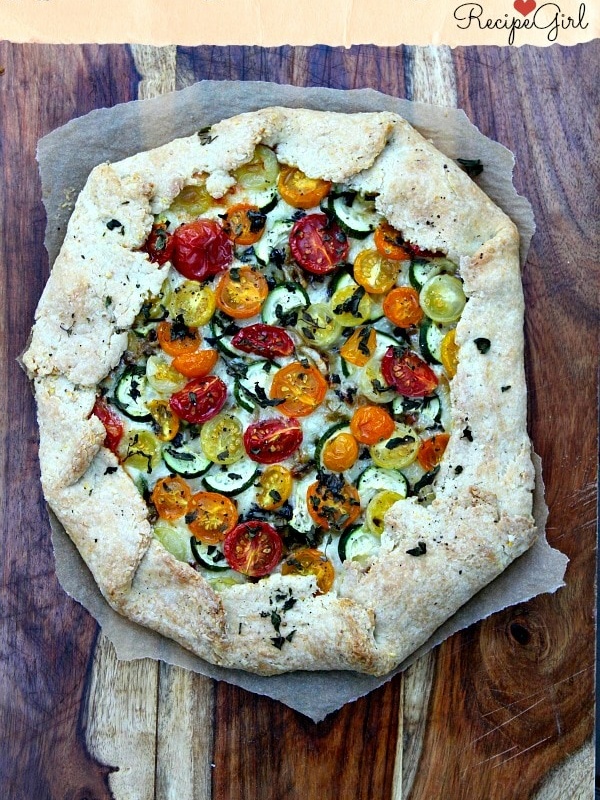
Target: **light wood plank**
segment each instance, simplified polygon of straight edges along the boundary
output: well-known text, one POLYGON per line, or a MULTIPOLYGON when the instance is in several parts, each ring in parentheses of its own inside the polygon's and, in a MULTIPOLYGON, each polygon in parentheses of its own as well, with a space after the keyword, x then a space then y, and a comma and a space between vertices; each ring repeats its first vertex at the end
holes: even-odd
POLYGON ((417 46, 409 48, 410 65, 407 74, 407 87, 409 100, 451 107, 457 107, 457 90, 456 77, 450 47, 444 46, 417 46))
POLYGON ((115 800, 155 800, 155 763, 157 716, 158 663, 147 659, 129 662, 117 660, 114 648, 108 638, 100 634, 95 651, 87 696, 82 718, 88 748, 93 756, 102 763, 119 768, 108 777, 115 800))
POLYGON ((594 746, 591 739, 583 747, 563 762, 552 771, 531 800, 582 800, 594 800, 594 777, 595 769, 594 746))
POLYGON ((158 47, 146 45, 132 45, 131 49, 135 65, 141 79, 138 86, 138 99, 148 99, 176 90, 176 46, 158 47))
POLYGON ((156 800, 211 800, 211 764, 213 748, 213 717, 214 705, 212 680, 184 669, 161 663, 158 702, 158 718, 156 752, 156 800))

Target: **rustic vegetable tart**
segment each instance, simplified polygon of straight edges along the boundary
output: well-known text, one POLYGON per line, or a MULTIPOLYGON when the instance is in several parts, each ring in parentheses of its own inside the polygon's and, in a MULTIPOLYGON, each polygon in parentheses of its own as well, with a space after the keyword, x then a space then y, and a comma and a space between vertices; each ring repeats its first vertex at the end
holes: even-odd
POLYGON ((462 170, 398 116, 387 113, 342 114, 269 107, 222 121, 198 134, 93 170, 75 206, 64 242, 39 305, 25 364, 36 384, 43 491, 113 608, 133 620, 156 630, 211 662, 268 675, 295 669, 346 669, 384 675, 412 652, 445 620, 532 544, 535 534, 532 514, 533 471, 527 434, 522 332, 523 308, 516 228, 462 170))

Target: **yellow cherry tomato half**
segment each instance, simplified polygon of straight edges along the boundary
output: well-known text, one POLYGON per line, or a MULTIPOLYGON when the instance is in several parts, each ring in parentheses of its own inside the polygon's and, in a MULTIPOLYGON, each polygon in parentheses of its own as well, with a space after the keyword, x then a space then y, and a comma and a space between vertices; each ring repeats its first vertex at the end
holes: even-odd
POLYGON ((189 353, 185 353, 175 357, 172 362, 172 367, 178 372, 187 377, 192 378, 204 377, 212 371, 218 360, 218 354, 216 350, 208 349, 189 353))
POLYGON ((404 243, 401 233, 395 229, 387 222, 383 222, 377 228, 374 235, 374 242, 378 252, 386 258, 396 261, 401 261, 410 260, 410 254, 404 243))
POLYGON ((151 499, 159 516, 163 519, 170 520, 175 520, 184 516, 187 512, 191 497, 191 490, 188 484, 179 476, 168 476, 159 480, 156 484, 151 495, 151 499))
POLYGON ((256 486, 256 502, 263 509, 267 511, 272 511, 281 507, 289 498, 292 492, 293 484, 293 478, 290 470, 278 464, 273 464, 265 469, 259 477, 256 486))
POLYGON ((248 246, 257 242, 262 236, 265 230, 266 216, 257 206, 245 203, 240 203, 230 207, 227 210, 223 224, 223 228, 228 236, 235 244, 243 246, 248 246))
POLYGON ((225 412, 218 414, 203 425, 200 435, 200 441, 203 453, 210 460, 218 464, 232 464, 241 459, 245 453, 243 437, 243 426, 239 419, 231 413, 225 412))
POLYGON ((350 428, 354 436, 360 443, 368 445, 373 445, 390 437, 393 433, 395 429, 395 423, 387 411, 379 406, 368 405, 363 406, 356 410, 350 423, 350 428))
POLYGON ((194 281, 186 281, 169 293, 166 301, 167 307, 172 318, 180 317, 187 326, 194 327, 201 327, 207 324, 213 316, 216 309, 215 293, 211 288, 194 281))
POLYGON ((342 327, 328 305, 324 303, 315 303, 299 311, 297 327, 298 331, 304 340, 311 346, 326 348, 336 343, 342 333, 342 327))
POLYGON ((422 320, 424 315, 419 300, 419 295, 415 289, 411 287, 402 286, 392 289, 383 301, 383 310, 386 317, 395 325, 401 328, 408 328, 418 324, 422 320))
POLYGON ((389 291, 395 284, 400 270, 399 262, 382 256, 377 250, 364 250, 359 253, 355 260, 353 270, 354 280, 368 292, 374 294, 382 294, 389 291))
POLYGON ((370 454, 373 461, 377 466, 393 469, 401 469, 410 465, 415 461, 420 445, 420 440, 416 431, 412 427, 396 422, 393 434, 388 438, 370 447, 370 454))
POLYGON ((119 452, 122 458, 123 465, 149 474, 159 464, 162 450, 160 442, 154 434, 144 429, 132 429, 121 441, 119 448, 119 452))
POLYGON ((227 535, 237 524, 238 512, 235 504, 231 499, 219 493, 211 492, 200 492, 192 496, 186 516, 186 522, 190 530, 196 539, 206 544, 216 544, 224 540, 227 535))
POLYGON ((324 467, 333 472, 342 472, 351 468, 357 460, 359 452, 358 444, 354 436, 350 433, 344 432, 340 432, 328 441, 323 449, 322 459, 324 467))
POLYGON ((185 385, 186 381, 183 375, 173 368, 172 364, 166 356, 162 353, 158 353, 149 357, 146 364, 146 377, 148 382, 153 389, 160 394, 165 395, 170 395, 178 391, 185 385))
POLYGON ((156 331, 159 344, 164 352, 172 356, 176 356, 185 353, 193 352, 198 349, 200 342, 200 336, 196 328, 191 328, 183 323, 176 322, 174 323, 164 321, 159 323, 156 331))
POLYGON ((319 205, 322 199, 330 192, 331 182, 318 178, 310 178, 298 168, 286 166, 280 170, 277 184, 279 192, 284 201, 295 208, 308 209, 319 205))
POLYGON ((218 203, 207 191, 204 178, 202 182, 196 185, 191 184, 184 187, 174 199, 172 202, 169 210, 178 214, 184 215, 190 220, 200 217, 214 205, 218 203))
POLYGON ((400 500, 404 499, 402 495, 390 490, 383 490, 376 493, 370 501, 367 507, 365 517, 367 528, 373 533, 380 536, 384 531, 384 519, 385 515, 394 504, 400 500))
POLYGON ((271 399, 284 400, 277 407, 277 411, 289 417, 302 417, 311 414, 323 401, 327 392, 328 384, 316 368, 310 365, 306 366, 299 362, 294 362, 281 369, 276 373, 271 386, 270 395, 271 399))
POLYGON ((340 355, 348 362, 357 366, 364 366, 374 354, 377 343, 377 336, 374 328, 366 327, 358 327, 340 348, 340 355))
POLYGON ((417 459, 421 467, 427 472, 431 471, 440 463, 447 446, 450 437, 448 433, 440 433, 422 442, 418 450, 417 459))
POLYGON ((331 309, 337 322, 344 327, 354 327, 362 324, 370 318, 372 304, 369 296, 362 287, 356 284, 344 287, 334 292, 330 302, 331 309))
POLYGON ((165 442, 170 441, 175 438, 179 430, 180 420, 170 407, 168 400, 155 399, 148 403, 148 408, 155 424, 155 432, 158 439, 165 442))
POLYGON ((264 277, 248 266, 233 268, 225 273, 220 280, 216 290, 216 302, 219 309, 229 316, 238 319, 244 319, 254 316, 260 312, 262 305, 268 294, 268 286, 264 277))
POLYGON ((451 329, 443 338, 440 348, 442 364, 449 379, 454 377, 457 370, 459 358, 459 348, 456 342, 456 329, 451 329))
POLYGON ((275 187, 279 171, 279 165, 274 151, 264 145, 257 145, 250 161, 232 171, 238 185, 233 189, 252 193, 267 192, 275 187))
POLYGON ((291 553, 282 564, 281 571, 282 575, 294 575, 315 576, 318 589, 316 595, 325 594, 330 590, 333 584, 335 576, 334 568, 331 562, 324 553, 315 548, 305 548, 291 553))

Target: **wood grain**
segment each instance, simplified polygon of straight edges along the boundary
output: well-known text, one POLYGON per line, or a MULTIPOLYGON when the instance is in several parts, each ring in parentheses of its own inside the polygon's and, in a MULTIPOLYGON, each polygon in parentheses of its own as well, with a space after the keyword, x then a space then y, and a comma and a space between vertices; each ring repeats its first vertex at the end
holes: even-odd
POLYGON ((598 42, 572 48, 289 48, 243 48, 49 47, 0 44, 0 221, 0 366, 4 391, 0 393, 3 505, 0 698, 3 721, 0 782, 10 799, 102 800, 109 797, 107 770, 120 767, 110 778, 115 800, 155 798, 210 800, 322 800, 344 797, 392 800, 558 800, 591 797, 591 734, 593 723, 594 502, 596 469, 593 371, 597 354, 593 253, 598 251, 597 200, 598 156, 592 145, 597 128, 598 90, 590 65, 598 62, 598 42), (48 527, 39 489, 32 399, 14 358, 22 348, 47 271, 42 244, 44 222, 34 157, 37 137, 90 108, 185 86, 202 78, 265 80, 340 88, 370 86, 403 97, 460 105, 484 132, 509 146, 517 155, 515 183, 533 204, 539 227, 524 274, 528 308, 526 335, 532 435, 545 464, 550 539, 571 556, 566 589, 505 611, 452 638, 405 674, 316 725, 273 701, 169 667, 149 662, 118 664, 105 640, 101 640, 91 669, 96 627, 87 614, 63 594, 54 577, 48 527), (84 702, 86 671, 91 670, 86 706, 84 702), (95 759, 85 751, 86 737, 95 759))

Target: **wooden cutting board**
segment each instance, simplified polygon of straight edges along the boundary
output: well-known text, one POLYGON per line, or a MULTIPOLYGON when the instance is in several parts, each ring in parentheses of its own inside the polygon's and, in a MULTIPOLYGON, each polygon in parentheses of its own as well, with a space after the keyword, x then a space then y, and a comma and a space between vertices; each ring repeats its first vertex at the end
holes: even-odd
POLYGON ((534 800, 592 798, 593 789, 594 627, 596 430, 597 296, 598 83, 599 41, 570 48, 324 48, 165 48, 114 46, 52 46, 0 44, 0 405, 2 514, 0 624, 0 786, 8 800, 255 800, 534 800), (394 95, 463 108, 483 132, 516 152, 516 188, 532 202, 538 227, 524 272, 531 435, 544 464, 551 543, 570 556, 566 589, 505 611, 457 635, 383 687, 316 724, 275 702, 156 662, 119 663, 91 617, 64 594, 57 582, 37 463, 37 437, 32 396, 16 359, 23 348, 49 268, 43 246, 45 221, 35 160, 36 141, 50 130, 94 108, 181 88, 202 78, 264 80, 339 88, 371 87, 394 95))

